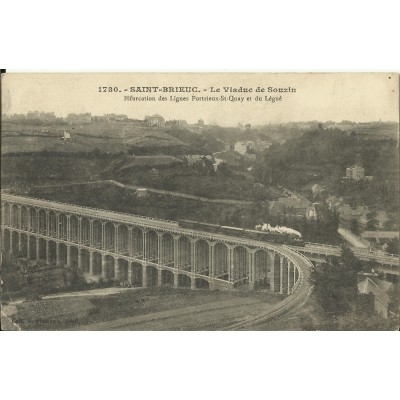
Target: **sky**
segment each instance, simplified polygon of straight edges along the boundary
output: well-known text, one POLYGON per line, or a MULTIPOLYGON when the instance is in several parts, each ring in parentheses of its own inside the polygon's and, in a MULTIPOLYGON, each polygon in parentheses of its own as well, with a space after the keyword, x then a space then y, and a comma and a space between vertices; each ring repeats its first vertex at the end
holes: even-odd
POLYGON ((397 74, 383 73, 349 73, 303 74, 283 73, 279 74, 249 73, 130 73, 99 73, 71 74, 7 73, 2 76, 2 112, 8 114, 36 111, 54 112, 57 116, 64 117, 69 113, 82 113, 89 112, 93 115, 101 115, 110 113, 127 114, 129 118, 143 119, 145 115, 160 114, 166 119, 184 119, 191 124, 202 118, 207 124, 217 124, 221 126, 236 126, 239 122, 257 125, 295 121, 336 121, 349 120, 357 122, 381 121, 399 121, 399 78, 397 74), (201 91, 197 96, 214 96, 225 95, 229 99, 225 102, 206 101, 185 102, 161 101, 150 102, 124 101, 124 95, 141 96, 181 96, 187 96, 191 99, 192 93, 129 93, 130 88, 139 86, 181 86, 198 87, 201 91), (255 101, 255 97, 258 93, 224 93, 222 87, 248 88, 289 87, 296 89, 295 93, 260 93, 263 101, 255 101), (99 92, 99 87, 117 87, 121 92, 99 92), (277 102, 265 101, 265 96, 282 96, 282 100, 277 102), (230 95, 245 98, 243 102, 229 100, 230 95), (221 88, 221 93, 210 93, 210 87, 221 88), (246 100, 248 96, 253 96, 251 101, 246 100))

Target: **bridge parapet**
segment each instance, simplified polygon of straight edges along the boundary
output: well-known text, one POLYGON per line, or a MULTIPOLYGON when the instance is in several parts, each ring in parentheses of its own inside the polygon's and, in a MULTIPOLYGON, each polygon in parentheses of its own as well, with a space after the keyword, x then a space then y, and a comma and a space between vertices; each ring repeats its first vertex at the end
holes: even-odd
MULTIPOLYGON (((359 248, 350 248, 355 256, 360 259, 365 260, 375 261, 379 263, 384 265, 399 266, 400 271, 400 260, 399 255, 380 252, 374 251, 370 251, 369 249, 359 248)), ((302 253, 309 254, 315 254, 325 256, 340 256, 341 252, 341 248, 339 246, 335 246, 322 244, 310 243, 306 243, 306 247, 288 246, 287 247, 302 253)))
MULTIPOLYGON (((1 200, 3 202, 18 203, 22 205, 27 205, 40 208, 45 208, 64 213, 68 214, 67 210, 71 208, 76 208, 76 211, 72 210, 71 213, 80 214, 79 209, 86 210, 90 213, 91 212, 99 212, 103 214, 108 214, 118 216, 123 215, 128 217, 132 217, 145 220, 162 222, 172 224, 175 226, 178 225, 176 221, 145 216, 141 216, 122 212, 118 212, 109 210, 100 209, 93 207, 82 206, 78 206, 58 201, 49 201, 41 199, 19 195, 15 195, 4 193, 1 200)), ((105 215, 100 217, 103 219, 108 219, 112 220, 112 218, 109 218, 105 215)), ((99 218, 98 214, 93 214, 93 218, 99 218)), ((86 212, 83 216, 87 216, 86 212)))
MULTIPOLYGON (((54 256, 58 266, 65 256, 65 265, 70 266, 75 260, 79 268, 84 262, 81 258, 82 251, 90 266, 86 269, 93 271, 94 253, 98 254, 97 262, 101 261, 100 276, 113 276, 118 273, 104 273, 103 268, 119 271, 118 260, 130 263, 140 263, 143 267, 143 278, 148 276, 147 266, 171 270, 175 273, 187 273, 194 279, 202 274, 196 274, 196 265, 203 269, 208 264, 209 281, 213 280, 219 286, 253 283, 258 279, 275 280, 271 285, 273 291, 279 286, 281 293, 289 294, 296 290, 304 279, 303 269, 306 264, 304 256, 299 265, 299 257, 283 246, 255 240, 179 227, 177 222, 110 211, 8 194, 2 194, 2 204, 19 205, 34 208, 36 212, 27 214, 28 222, 14 227, 11 218, 4 219, 2 226, 2 240, 7 233, 8 248, 12 253, 17 242, 18 252, 22 247, 27 255, 48 260, 54 256), (281 273, 268 254, 279 256, 285 263, 280 263, 281 273), (265 256, 259 256, 258 250, 264 251, 265 256), (198 247, 196 243, 201 239, 205 240, 198 247), (172 238, 168 239, 164 234, 172 234, 172 238), (120 229, 123 224, 129 229, 120 229), (187 267, 182 271, 182 264, 187 267), (135 228, 140 228, 136 233, 135 228)), ((133 276, 131 271, 127 276, 133 276)))

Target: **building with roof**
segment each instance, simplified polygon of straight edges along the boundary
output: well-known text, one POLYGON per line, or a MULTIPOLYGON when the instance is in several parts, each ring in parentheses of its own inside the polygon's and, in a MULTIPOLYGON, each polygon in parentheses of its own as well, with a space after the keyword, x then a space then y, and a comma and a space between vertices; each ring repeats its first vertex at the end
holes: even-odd
POLYGON ((389 295, 386 293, 392 288, 393 284, 376 278, 376 274, 362 274, 361 276, 366 277, 358 283, 358 292, 361 294, 369 295, 373 296, 373 304, 375 312, 382 315, 384 318, 388 318, 389 314, 389 305, 391 301, 389 295))
POLYGON ((365 172, 364 168, 358 165, 354 165, 354 166, 346 168, 346 178, 350 180, 357 180, 355 181, 361 180, 365 178, 365 172))
POLYGON ((326 188, 318 184, 314 184, 311 189, 313 196, 313 198, 315 198, 321 195, 322 195, 322 193, 326 191, 326 188))
POLYGON ((145 188, 139 188, 136 190, 136 194, 138 198, 142 198, 147 196, 147 189, 145 188))
POLYGON ((244 155, 248 152, 248 150, 253 148, 254 146, 254 142, 250 141, 239 141, 234 144, 234 151, 238 152, 239 154, 244 155))
POLYGON ((328 197, 327 197, 325 201, 329 209, 337 211, 341 207, 344 205, 344 200, 342 197, 330 196, 328 197))
POLYGON ((145 122, 147 126, 154 127, 164 127, 165 125, 165 120, 162 116, 158 114, 155 114, 151 116, 145 116, 145 122))
POLYGON ((272 143, 267 141, 261 140, 257 140, 254 144, 252 148, 253 150, 258 152, 262 152, 270 148, 272 144, 272 143))
POLYGON ((306 218, 307 220, 311 220, 317 218, 317 213, 315 207, 312 203, 307 200, 303 198, 291 196, 292 197, 286 197, 280 198, 276 201, 270 202, 269 210, 271 215, 280 216, 286 215, 291 216, 295 218, 306 218))
POLYGON ((189 165, 194 165, 200 163, 202 163, 204 166, 207 161, 208 161, 214 164, 215 160, 214 159, 211 155, 190 154, 185 156, 185 158, 189 165))
POLYGON ((71 138, 71 134, 68 132, 64 130, 63 136, 62 139, 65 140, 70 140, 71 138))
POLYGON ((128 116, 125 114, 116 114, 112 113, 110 114, 105 114, 104 116, 107 121, 126 121, 128 120, 128 116))
POLYGON ((189 125, 188 124, 186 120, 170 120, 165 123, 165 126, 180 128, 185 128, 189 125))
POLYGON ((191 132, 196 133, 201 133, 207 127, 202 119, 199 119, 197 123, 193 124, 188 124, 184 127, 191 132))
POLYGON ((66 121, 70 124, 82 124, 91 123, 92 121, 92 117, 91 113, 87 113, 79 114, 71 113, 66 117, 66 121))
POLYGON ((347 123, 335 123, 327 126, 326 125, 326 129, 339 129, 343 131, 351 131, 355 128, 355 124, 347 123))

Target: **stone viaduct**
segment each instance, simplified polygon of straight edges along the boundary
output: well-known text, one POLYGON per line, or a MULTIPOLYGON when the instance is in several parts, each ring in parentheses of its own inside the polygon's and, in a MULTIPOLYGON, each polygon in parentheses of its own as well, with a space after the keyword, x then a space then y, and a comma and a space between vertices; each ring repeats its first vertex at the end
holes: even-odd
POLYGON ((287 247, 249 239, 182 228, 177 222, 127 214, 8 194, 1 194, 1 226, 3 251, 26 258, 60 266, 74 267, 96 278, 113 279, 140 287, 157 286, 168 284, 178 287, 221 289, 231 289, 245 284, 250 290, 264 287, 282 294, 293 294, 308 272, 309 264, 305 258, 287 247))

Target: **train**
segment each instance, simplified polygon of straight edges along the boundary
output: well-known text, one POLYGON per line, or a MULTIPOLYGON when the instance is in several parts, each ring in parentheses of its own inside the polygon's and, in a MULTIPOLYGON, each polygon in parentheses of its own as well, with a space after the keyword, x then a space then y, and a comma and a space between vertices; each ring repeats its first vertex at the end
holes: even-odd
POLYGON ((233 227, 188 220, 178 220, 179 226, 183 228, 203 231, 207 232, 223 234, 238 237, 280 244, 292 245, 304 247, 305 243, 300 234, 296 235, 292 234, 282 233, 277 231, 267 230, 255 230, 233 227))

